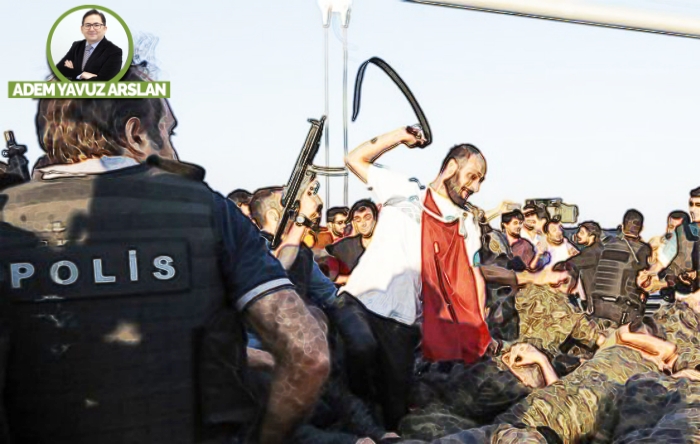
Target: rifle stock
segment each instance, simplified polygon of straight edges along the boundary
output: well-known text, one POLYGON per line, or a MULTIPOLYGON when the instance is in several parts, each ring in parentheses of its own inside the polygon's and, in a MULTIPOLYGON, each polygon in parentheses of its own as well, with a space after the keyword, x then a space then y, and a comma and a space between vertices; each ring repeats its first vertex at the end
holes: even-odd
POLYGON ((284 210, 279 224, 273 238, 272 245, 273 250, 278 247, 290 221, 294 220, 297 217, 299 208, 301 195, 315 178, 316 174, 313 170, 312 163, 319 149, 325 123, 326 116, 322 116, 320 120, 308 119, 311 126, 294 168, 285 188, 282 199, 282 203, 284 210))

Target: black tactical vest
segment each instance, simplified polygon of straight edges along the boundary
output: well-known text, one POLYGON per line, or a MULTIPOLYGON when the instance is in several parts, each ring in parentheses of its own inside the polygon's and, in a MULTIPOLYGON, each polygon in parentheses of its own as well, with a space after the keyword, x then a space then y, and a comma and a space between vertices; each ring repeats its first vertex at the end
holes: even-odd
POLYGON ((636 282, 637 275, 645 266, 646 258, 639 257, 644 254, 644 244, 634 239, 630 240, 620 235, 605 242, 600 258, 596 267, 591 298, 593 302, 592 311, 595 316, 605 318, 621 324, 629 322, 644 314, 644 303, 642 299, 643 292, 636 282))
POLYGON ((152 166, 142 165, 105 174, 37 181, 6 190, 2 198, 1 254, 2 316, 10 329, 11 347, 8 360, 5 402, 11 432, 15 443, 181 443, 204 442, 228 432, 235 424, 253 419, 255 406, 244 384, 245 336, 239 316, 226 299, 217 254, 220 239, 214 217, 214 195, 204 183, 167 172, 152 166))

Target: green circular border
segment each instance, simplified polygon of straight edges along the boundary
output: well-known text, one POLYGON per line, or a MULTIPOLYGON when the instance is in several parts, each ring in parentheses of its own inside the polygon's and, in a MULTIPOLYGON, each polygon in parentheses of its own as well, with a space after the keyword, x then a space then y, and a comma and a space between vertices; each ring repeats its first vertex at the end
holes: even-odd
POLYGON ((132 35, 124 20, 117 14, 113 11, 107 8, 97 5, 82 5, 69 10, 59 17, 50 30, 47 41, 46 46, 47 57, 52 71, 61 81, 67 82, 71 81, 60 73, 53 60, 51 52, 51 43, 53 35, 59 23, 68 15, 76 11, 84 9, 95 9, 106 12, 113 16, 123 27, 127 36, 129 45, 127 57, 127 62, 117 75, 112 79, 108 81, 110 83, 119 81, 127 72, 132 62, 134 47, 132 35))

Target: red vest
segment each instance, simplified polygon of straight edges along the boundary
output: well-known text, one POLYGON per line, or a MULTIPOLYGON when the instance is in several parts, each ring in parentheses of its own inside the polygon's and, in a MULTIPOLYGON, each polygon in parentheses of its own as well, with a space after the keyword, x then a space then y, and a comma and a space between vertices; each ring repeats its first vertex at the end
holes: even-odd
MULTIPOLYGON (((473 363, 484 355, 491 339, 487 326, 480 313, 478 295, 474 273, 467 254, 464 237, 459 233, 459 219, 446 224, 423 211, 422 218, 422 287, 423 311, 423 338, 422 347, 424 358, 430 361, 462 360, 466 363, 473 363)), ((431 190, 426 195, 424 206, 437 215, 441 214, 432 196, 431 190)))

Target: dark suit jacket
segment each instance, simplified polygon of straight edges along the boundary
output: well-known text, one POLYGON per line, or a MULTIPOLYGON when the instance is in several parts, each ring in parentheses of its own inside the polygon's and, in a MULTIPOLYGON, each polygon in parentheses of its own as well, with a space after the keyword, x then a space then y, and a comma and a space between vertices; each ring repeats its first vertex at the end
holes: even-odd
POLYGON ((81 69, 85 51, 86 44, 86 40, 78 41, 74 42, 68 52, 56 65, 59 71, 70 80, 76 80, 76 77, 83 72, 88 72, 97 75, 89 80, 96 81, 108 81, 115 77, 122 68, 122 50, 104 37, 88 60, 84 69, 81 69), (74 68, 71 69, 63 65, 68 60, 72 61, 74 68))

